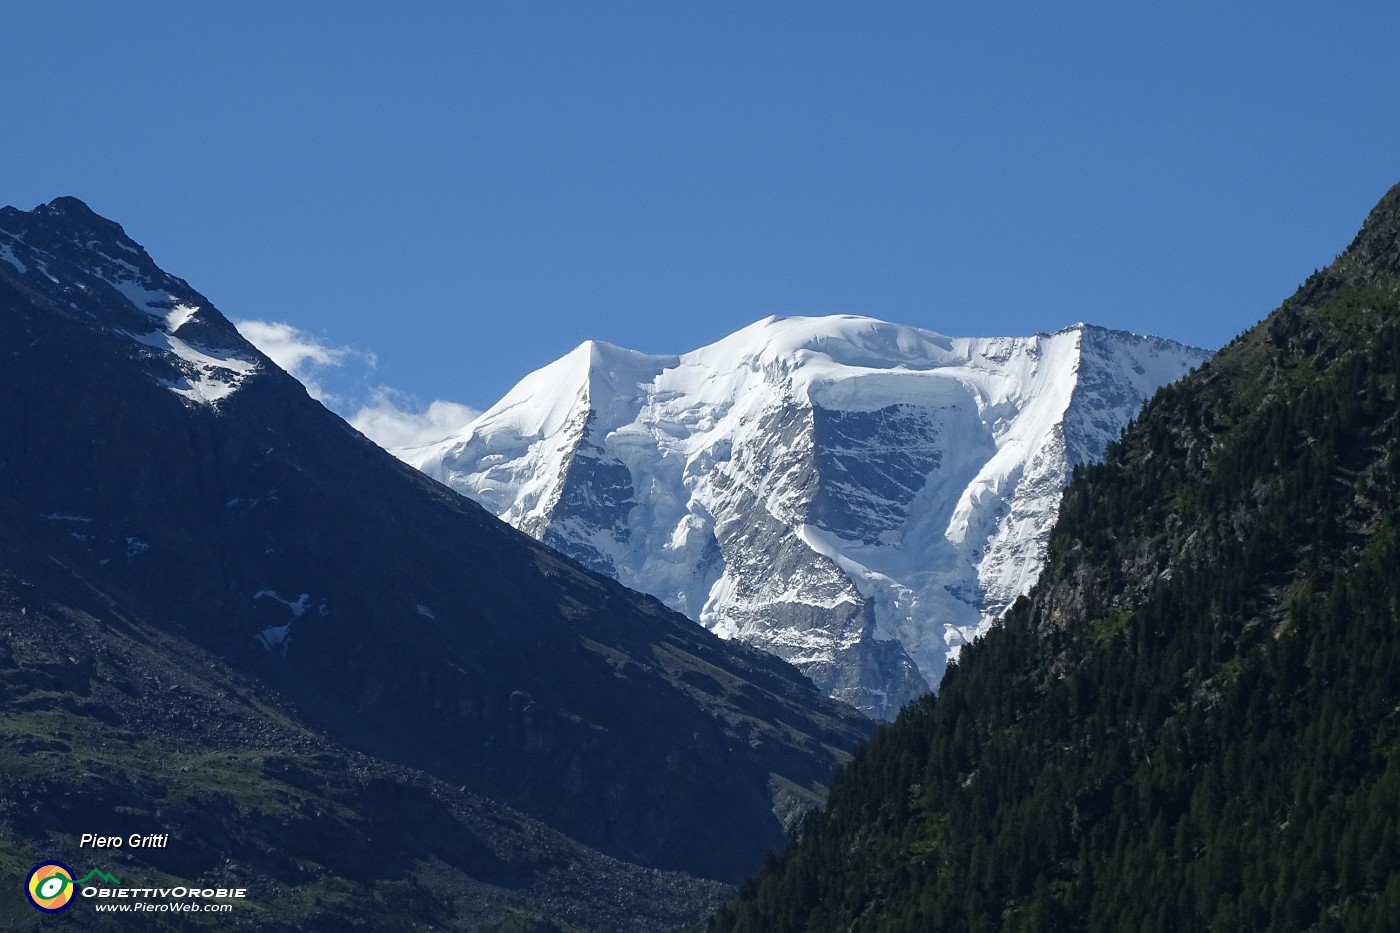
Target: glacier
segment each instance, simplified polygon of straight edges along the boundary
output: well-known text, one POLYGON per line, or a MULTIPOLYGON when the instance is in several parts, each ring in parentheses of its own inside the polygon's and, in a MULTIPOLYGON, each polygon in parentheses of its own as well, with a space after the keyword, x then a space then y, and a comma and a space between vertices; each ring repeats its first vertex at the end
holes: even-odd
POLYGON ((737 638, 791 661, 830 695, 884 719, 937 683, 962 646, 986 630, 1039 575, 1063 486, 1075 465, 1096 460, 1155 390, 1208 360, 1211 352, 1167 340, 1082 324, 1029 337, 955 338, 864 316, 769 317, 705 347, 678 356, 648 355, 592 340, 530 375, 461 431, 439 443, 392 452, 515 526, 583 563, 665 603, 725 638, 737 638))

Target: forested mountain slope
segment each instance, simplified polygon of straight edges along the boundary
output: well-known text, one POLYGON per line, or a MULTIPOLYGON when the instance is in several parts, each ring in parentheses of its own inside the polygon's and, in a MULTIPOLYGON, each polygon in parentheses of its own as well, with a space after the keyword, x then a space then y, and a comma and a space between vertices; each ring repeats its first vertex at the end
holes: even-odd
POLYGON ((1400 906, 1400 468, 1397 381, 1400 358, 1400 192, 1388 192, 1346 253, 1194 375, 1160 392, 1101 464, 1078 471, 1066 494, 1042 581, 944 679, 939 696, 923 699, 876 736, 838 780, 825 813, 809 817, 801 843, 771 862, 709 925, 711 931, 1006 931, 1375 930, 1393 928, 1400 906))

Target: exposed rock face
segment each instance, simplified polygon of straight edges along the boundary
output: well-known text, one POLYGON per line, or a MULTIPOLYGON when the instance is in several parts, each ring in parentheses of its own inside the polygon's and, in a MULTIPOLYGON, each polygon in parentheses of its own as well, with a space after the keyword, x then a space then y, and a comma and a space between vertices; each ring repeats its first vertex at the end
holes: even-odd
POLYGON ((597 570, 656 597, 726 638, 743 640, 795 663, 826 692, 874 716, 886 717, 939 681, 948 658, 989 624, 1036 579, 1063 485, 1074 465, 1093 460, 1133 417, 1151 392, 1206 360, 1210 354, 1165 340, 1083 325, 1026 338, 953 338, 863 317, 768 319, 685 356, 649 356, 593 341, 522 380, 506 397, 457 435, 433 446, 394 453, 528 533, 597 570))

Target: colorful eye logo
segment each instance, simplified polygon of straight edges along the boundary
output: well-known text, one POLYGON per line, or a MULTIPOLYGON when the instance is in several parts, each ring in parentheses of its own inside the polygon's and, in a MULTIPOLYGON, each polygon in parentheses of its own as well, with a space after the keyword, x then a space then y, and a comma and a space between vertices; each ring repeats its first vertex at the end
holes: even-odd
POLYGON ((31 871, 27 879, 26 892, 30 901, 37 910, 53 913, 60 911, 68 907, 74 895, 73 871, 67 866, 58 862, 46 862, 38 865, 31 871))

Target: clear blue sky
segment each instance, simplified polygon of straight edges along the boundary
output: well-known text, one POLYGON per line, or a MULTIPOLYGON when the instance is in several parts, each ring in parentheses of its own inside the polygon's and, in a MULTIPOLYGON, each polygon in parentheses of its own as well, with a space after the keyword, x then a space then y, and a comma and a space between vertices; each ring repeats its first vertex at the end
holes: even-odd
POLYGON ((372 385, 394 386, 420 405, 442 397, 484 407, 522 375, 592 337, 656 353, 690 350, 768 314, 865 313, 950 334, 1023 334, 1085 320, 1216 347, 1261 317, 1348 243, 1367 210, 1400 176, 1400 3, 694 3, 601 1, 562 3, 10 3, 3 15, 1 202, 27 208, 67 193, 123 224, 165 268, 187 279, 232 318, 284 322, 325 343, 359 350, 322 378, 352 408, 372 385))

